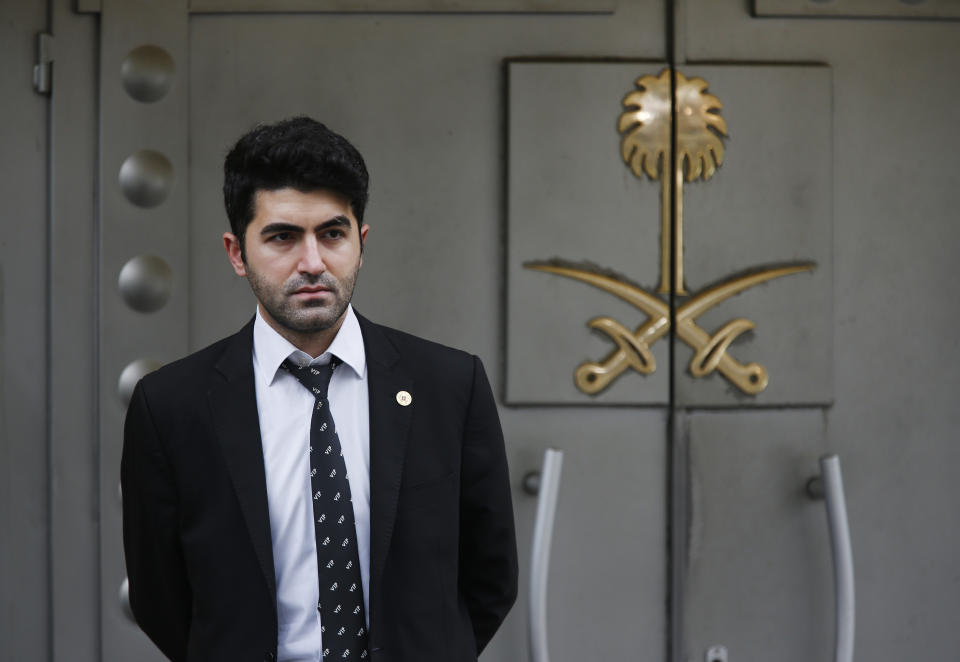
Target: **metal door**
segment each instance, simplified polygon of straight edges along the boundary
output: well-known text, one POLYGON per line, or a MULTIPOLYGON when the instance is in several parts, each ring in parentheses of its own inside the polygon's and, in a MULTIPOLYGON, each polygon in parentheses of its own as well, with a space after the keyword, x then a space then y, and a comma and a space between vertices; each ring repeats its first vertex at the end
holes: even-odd
MULTIPOLYGON (((368 243, 355 301, 358 309, 377 321, 478 353, 488 367, 496 392, 504 393, 503 284, 504 258, 504 60, 509 57, 605 52, 612 42, 632 57, 658 56, 663 43, 661 10, 640 3, 609 12, 590 3, 567 2, 558 12, 536 12, 536 2, 501 3, 509 11, 474 13, 450 2, 449 12, 280 13, 274 3, 132 3, 107 0, 100 6, 101 108, 101 413, 101 579, 104 659, 155 659, 158 655, 113 599, 123 580, 116 482, 124 399, 117 396, 117 379, 128 387, 143 371, 232 332, 252 316, 254 303, 246 283, 232 276, 218 239, 226 227, 220 192, 224 149, 253 124, 302 113, 313 115, 350 138, 366 156, 372 179, 368 243)), ((525 586, 535 501, 519 488, 525 471, 538 468, 545 447, 568 451, 554 544, 549 612, 555 660, 628 659, 641 649, 656 659, 664 657, 666 575, 665 444, 666 409, 585 409, 548 407, 501 408, 513 478, 525 586)), ((525 593, 483 658, 508 661, 525 655, 527 649, 525 593)), ((412 2, 410 9, 427 10, 435 5, 412 2)))
MULTIPOLYGON (((367 2, 222 0, 56 0, 51 4, 57 44, 52 115, 49 336, 52 384, 69 379, 74 364, 92 389, 50 393, 50 659, 161 659, 121 607, 122 566, 118 469, 125 393, 138 374, 231 332, 252 315, 253 299, 225 262, 218 238, 226 226, 219 193, 221 160, 229 143, 256 122, 308 112, 350 137, 367 157, 372 177, 370 242, 355 302, 361 311, 380 322, 475 352, 483 359, 499 396, 513 475, 521 558, 527 559, 535 505, 519 485, 549 446, 566 450, 551 573, 549 612, 552 659, 700 660, 723 649, 730 659, 827 660, 832 634, 829 556, 822 507, 806 498, 802 487, 823 451, 839 452, 845 463, 860 587, 858 656, 893 661, 923 653, 948 660, 959 642, 949 620, 960 608, 952 583, 960 538, 936 522, 951 521, 958 414, 951 401, 960 384, 946 357, 955 346, 956 311, 948 301, 958 227, 952 218, 957 142, 951 123, 959 92, 948 75, 960 61, 951 11, 889 0, 882 9, 855 2, 745 3, 563 0, 549 6, 532 0, 367 2), (829 124, 829 203, 801 189, 769 210, 778 216, 812 201, 828 205, 829 224, 810 231, 828 250, 812 280, 738 299, 759 329, 731 354, 784 350, 784 333, 811 339, 800 319, 815 309, 828 346, 809 362, 786 362, 775 383, 805 386, 768 402, 740 394, 717 375, 704 382, 690 373, 691 348, 681 339, 657 346, 658 378, 629 374, 644 399, 577 394, 510 402, 511 379, 533 377, 510 334, 560 328, 510 307, 517 240, 510 200, 516 135, 507 70, 533 64, 636 64, 638 77, 672 62, 683 73, 735 71, 722 86, 720 73, 705 75, 737 130, 730 134, 729 165, 714 181, 684 188, 690 230, 685 235, 687 273, 698 287, 723 277, 738 255, 767 260, 784 237, 768 228, 738 243, 721 236, 739 220, 733 210, 765 200, 765 189, 733 177, 734 164, 751 163, 759 179, 794 159, 794 154, 740 149, 761 118, 741 84, 752 69, 779 65, 827 72, 828 109, 788 104, 773 124, 802 145, 797 126, 829 124), (837 12, 836 4, 850 8, 853 19, 815 18, 837 12)), ((649 182, 647 191, 620 162, 617 186, 646 205, 641 240, 655 243, 640 267, 656 275, 659 189, 649 182)), ((527 655, 523 596, 483 659, 513 661, 527 655)), ((589 298, 534 273, 548 303, 589 298)), ((594 360, 611 345, 592 338, 564 361, 594 360)), ((617 158, 619 96, 603 118, 617 158)), ((610 225, 601 212, 571 232, 610 225)), ((563 332, 584 335, 586 316, 563 332)), ((613 260, 625 247, 612 245, 599 259, 613 260)), ((569 392, 575 364, 560 368, 569 392)))
MULTIPOLYGON (((682 410, 677 443, 689 457, 689 506, 691 517, 683 618, 685 659, 700 660, 715 645, 725 646, 728 660, 831 660, 833 655, 834 611, 830 550, 823 505, 808 498, 803 487, 823 453, 836 453, 843 463, 857 587, 855 660, 951 657, 960 641, 946 614, 960 608, 954 582, 959 538, 947 523, 958 489, 946 466, 956 466, 957 374, 943 358, 959 316, 947 283, 955 282, 953 249, 959 238, 954 195, 957 172, 954 153, 960 143, 943 111, 960 99, 958 86, 943 83, 960 64, 960 26, 953 3, 755 1, 748 13, 738 2, 688 1, 678 33, 678 62, 811 63, 826 65, 831 73, 830 106, 817 120, 830 125, 831 215, 832 281, 827 292, 832 318, 827 344, 806 348, 810 363, 829 355, 829 404, 742 411, 682 410)), ((801 102, 783 112, 783 136, 810 136, 811 104, 801 102)), ((750 155, 757 176, 797 159, 796 151, 771 149, 750 155)), ((781 314, 801 326, 812 308, 786 296, 781 314)), ((764 255, 771 239, 760 234, 740 245, 745 254, 764 255)))

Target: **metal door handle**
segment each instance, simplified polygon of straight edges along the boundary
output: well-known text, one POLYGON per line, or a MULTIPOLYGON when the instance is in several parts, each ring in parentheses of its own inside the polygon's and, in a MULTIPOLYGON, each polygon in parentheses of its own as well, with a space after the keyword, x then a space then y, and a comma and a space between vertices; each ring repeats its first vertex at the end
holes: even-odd
POLYGON ((537 487, 538 503, 532 543, 529 610, 529 633, 531 662, 549 662, 547 630, 547 590, 550 552, 563 456, 563 451, 548 448, 545 452, 542 468, 537 487))
POLYGON ((855 619, 855 600, 853 559, 843 485, 839 458, 835 455, 827 455, 820 458, 820 465, 822 474, 820 482, 815 479, 807 486, 812 496, 822 495, 825 499, 833 557, 836 609, 835 662, 853 662, 855 619))

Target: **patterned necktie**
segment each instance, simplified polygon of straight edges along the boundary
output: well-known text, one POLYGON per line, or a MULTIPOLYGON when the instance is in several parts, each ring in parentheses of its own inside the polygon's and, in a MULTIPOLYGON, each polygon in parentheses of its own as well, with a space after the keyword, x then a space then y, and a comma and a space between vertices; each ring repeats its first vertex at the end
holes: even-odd
POLYGON ((334 356, 327 366, 299 366, 288 359, 282 365, 316 397, 310 428, 310 467, 312 502, 314 515, 320 595, 319 605, 324 661, 368 660, 363 597, 351 493, 342 451, 327 400, 328 384, 339 362, 334 356))

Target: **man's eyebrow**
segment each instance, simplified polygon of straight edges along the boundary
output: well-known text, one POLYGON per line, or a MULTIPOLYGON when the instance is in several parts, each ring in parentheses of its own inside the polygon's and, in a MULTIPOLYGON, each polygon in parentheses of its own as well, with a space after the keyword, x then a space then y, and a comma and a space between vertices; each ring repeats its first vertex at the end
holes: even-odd
POLYGON ((329 227, 342 226, 350 226, 351 222, 350 222, 349 218, 343 215, 338 215, 325 222, 320 225, 317 229, 325 229, 329 227))
POLYGON ((297 225, 279 222, 274 222, 263 227, 260 234, 265 235, 283 232, 303 232, 303 228, 297 225))

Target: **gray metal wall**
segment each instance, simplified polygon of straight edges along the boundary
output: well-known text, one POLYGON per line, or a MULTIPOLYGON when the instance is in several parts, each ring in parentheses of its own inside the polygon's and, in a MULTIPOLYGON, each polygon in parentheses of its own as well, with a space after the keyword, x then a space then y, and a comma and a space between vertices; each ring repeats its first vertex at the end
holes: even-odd
MULTIPOLYGON (((960 642, 955 616, 960 610, 960 540, 952 508, 959 500, 955 353, 958 316, 953 254, 958 242, 955 108, 959 102, 960 22, 751 18, 744 1, 689 0, 679 6, 679 63, 814 62, 830 65, 833 79, 833 407, 752 411, 679 410, 676 441, 688 462, 689 510, 675 521, 683 543, 682 637, 676 660, 700 660, 709 645, 727 645, 731 660, 827 660, 832 634, 831 577, 822 504, 808 501, 801 491, 821 452, 837 452, 844 465, 858 583, 858 660, 953 659, 960 642)), ((295 95, 296 87, 360 90, 337 117, 337 98, 328 102, 330 122, 356 138, 380 177, 370 212, 377 215, 358 305, 378 319, 480 353, 500 394, 504 387, 503 72, 499 61, 508 56, 619 57, 664 60, 662 3, 622 2, 615 14, 590 16, 340 16, 324 18, 331 41, 364 40, 351 59, 322 65, 327 50, 313 46, 316 65, 304 69, 291 46, 267 60, 239 49, 263 28, 311 43, 316 35, 295 16, 191 17, 189 198, 188 287, 186 342, 193 349, 236 327, 252 310, 244 283, 233 281, 214 240, 223 227, 215 179, 223 146, 254 120, 316 109, 323 94, 295 95), (409 153, 431 157, 411 169, 409 153), (226 103, 249 96, 257 106, 226 103), (478 130, 458 131, 455 119, 478 130), (448 279, 461 269, 471 280, 448 279)), ((148 647, 120 612, 116 427, 123 413, 114 396, 116 374, 99 374, 121 358, 97 357, 115 289, 97 276, 105 263, 95 196, 101 139, 115 128, 96 124, 100 100, 98 14, 76 14, 71 0, 55 0, 50 8, 9 0, 1 5, 0 198, 6 203, 0 247, 2 406, 0 413, 0 660, 148 660, 148 647), (30 89, 35 32, 50 26, 57 37, 53 105, 30 89)), ((549 444, 569 451, 558 522, 551 591, 551 622, 556 659, 662 659, 664 647, 666 413, 657 409, 602 408, 586 417, 582 409, 502 408, 515 482, 549 444), (603 573, 587 573, 584 539, 605 541, 603 573), (595 614, 586 625, 564 607, 581 601, 595 614), (614 509, 604 517, 591 516, 597 502, 614 509), (607 595, 621 608, 604 610, 607 595)), ((490 660, 524 659, 526 616, 520 603, 486 658, 490 660)), ((515 492, 523 554, 535 504, 515 492)), ((764 255, 761 239, 744 251, 764 255)))
POLYGON ((0 69, 0 197, 4 202, 0 248, 0 348, 2 352, 0 432, 0 660, 97 659, 99 655, 99 502, 97 484, 96 384, 95 203, 97 148, 96 96, 97 28, 95 17, 77 15, 70 0, 49 3, 26 0, 0 3, 0 47, 4 61, 0 69), (32 90, 32 76, 38 32, 56 32, 54 78, 57 91, 56 104, 32 90))
POLYGON ((34 34, 47 28, 47 12, 42 3, 21 2, 0 4, 0 38, 3 59, 0 74, 0 195, 3 205, 0 239, 0 387, 2 394, 0 409, 0 596, 2 611, 0 630, 0 660, 29 659, 35 655, 47 657, 49 633, 49 525, 47 412, 48 359, 46 337, 47 253, 47 99, 33 94, 31 79, 35 47, 34 34))

